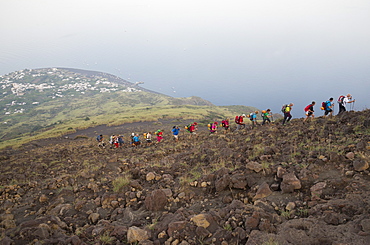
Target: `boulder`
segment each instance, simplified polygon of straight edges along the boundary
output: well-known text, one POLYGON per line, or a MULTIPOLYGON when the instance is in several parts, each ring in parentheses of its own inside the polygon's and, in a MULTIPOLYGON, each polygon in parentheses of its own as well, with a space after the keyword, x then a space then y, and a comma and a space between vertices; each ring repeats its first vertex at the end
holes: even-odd
POLYGON ((146 181, 150 181, 154 180, 156 176, 155 173, 151 172, 150 172, 148 173, 147 173, 146 177, 146 181))
POLYGON ((311 194, 311 200, 319 200, 324 188, 326 187, 326 182, 320 182, 316 184, 310 188, 311 194))
POLYGON ((164 209, 167 204, 167 198, 166 194, 163 190, 159 189, 153 191, 145 197, 145 207, 150 211, 157 211, 164 210, 164 209))
POLYGON ((215 187, 217 192, 220 192, 224 190, 229 187, 231 183, 231 179, 229 175, 227 174, 224 175, 219 179, 215 182, 215 187))
POLYGON ((288 173, 283 176, 283 180, 281 184, 281 189, 283 193, 290 193, 297 189, 301 189, 301 182, 296 176, 294 173, 288 173))
POLYGON ((260 213, 258 211, 254 211, 252 215, 252 216, 246 218, 245 223, 245 227, 248 233, 252 230, 256 229, 258 227, 260 220, 260 213))
POLYGON ((257 162, 249 162, 246 164, 246 168, 256 172, 258 173, 258 172, 262 171, 263 167, 262 169, 262 165, 257 162))
POLYGON ((173 237, 175 233, 181 231, 186 227, 187 221, 174 221, 176 222, 172 222, 168 224, 167 234, 171 237, 173 237))
POLYGON ((199 214, 192 217, 191 220, 197 227, 201 227, 205 228, 209 231, 211 232, 215 232, 219 227, 219 226, 216 221, 211 214, 207 213, 201 213, 203 214, 199 214))
POLYGON ((354 169, 357 171, 363 171, 368 169, 369 167, 369 166, 368 162, 361 160, 355 160, 353 163, 354 169))
POLYGON ((286 206, 285 209, 288 211, 292 211, 296 206, 297 205, 293 202, 289 202, 286 206))
POLYGON ((195 232, 198 237, 202 238, 206 238, 211 236, 213 234, 210 232, 205 228, 201 226, 200 226, 196 228, 195 232))
POLYGON ((148 240, 150 236, 149 235, 147 231, 139 228, 135 226, 132 226, 131 228, 130 226, 127 232, 127 242, 130 243, 135 243, 143 241, 148 240))
POLYGON ((207 219, 207 215, 205 214, 198 214, 200 215, 193 216, 191 219, 192 222, 194 222, 196 226, 201 227, 202 227, 206 228, 210 226, 210 223, 207 219))
POLYGON ((98 221, 100 217, 101 216, 97 213, 92 213, 88 216, 88 220, 93 224, 96 224, 98 221))
POLYGON ((269 185, 265 182, 264 183, 260 185, 257 191, 255 196, 254 196, 253 200, 261 199, 266 197, 272 194, 272 190, 271 192, 269 185))
POLYGON ((246 189, 247 185, 246 175, 244 174, 233 174, 231 177, 231 179, 232 187, 238 189, 246 189))
POLYGON ((360 223, 363 231, 369 233, 370 233, 370 219, 365 219, 360 222, 360 223))
POLYGON ((348 159, 353 160, 355 156, 356 155, 352 152, 347 152, 349 153, 346 153, 345 157, 348 159))

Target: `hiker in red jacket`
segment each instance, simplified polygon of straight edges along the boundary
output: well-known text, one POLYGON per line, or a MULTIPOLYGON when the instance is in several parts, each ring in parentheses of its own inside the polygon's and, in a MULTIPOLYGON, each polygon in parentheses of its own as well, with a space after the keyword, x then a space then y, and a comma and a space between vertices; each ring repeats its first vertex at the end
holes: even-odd
POLYGON ((315 101, 312 102, 312 103, 306 106, 304 110, 305 112, 306 117, 303 121, 305 122, 308 118, 312 118, 310 119, 314 118, 314 109, 315 101))
POLYGON ((243 114, 239 116, 236 116, 235 118, 235 122, 237 125, 236 131, 243 128, 243 129, 245 128, 245 124, 243 120, 246 116, 247 115, 243 114))
POLYGON ((229 130, 229 125, 230 127, 229 119, 227 118, 225 119, 221 122, 222 127, 225 129, 224 133, 225 131, 225 135, 229 130))

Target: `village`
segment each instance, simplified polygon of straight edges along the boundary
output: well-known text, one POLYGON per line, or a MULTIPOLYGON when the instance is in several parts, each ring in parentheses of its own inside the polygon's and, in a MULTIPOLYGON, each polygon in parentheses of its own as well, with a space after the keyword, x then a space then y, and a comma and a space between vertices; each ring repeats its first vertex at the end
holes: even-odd
POLYGON ((6 115, 25 113, 30 106, 34 107, 43 102, 34 100, 30 101, 30 98, 23 96, 28 92, 35 91, 41 93, 39 97, 47 96, 50 100, 67 96, 73 97, 78 94, 85 95, 89 92, 96 93, 108 93, 117 91, 126 92, 138 92, 142 90, 136 88, 130 87, 114 82, 112 82, 107 78, 97 76, 91 77, 85 77, 81 78, 81 76, 65 70, 56 68, 46 68, 44 69, 35 69, 37 70, 28 69, 22 70, 5 75, 0 76, 0 94, 3 96, 0 99, 0 105, 2 105, 5 116, 6 115), (26 80, 27 82, 20 82, 26 80))

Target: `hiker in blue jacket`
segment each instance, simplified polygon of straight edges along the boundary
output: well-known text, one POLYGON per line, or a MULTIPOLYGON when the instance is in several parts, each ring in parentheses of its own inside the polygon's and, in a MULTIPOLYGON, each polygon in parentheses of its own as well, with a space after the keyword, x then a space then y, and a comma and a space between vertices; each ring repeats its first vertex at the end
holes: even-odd
POLYGON ((177 126, 173 126, 173 129, 171 130, 173 134, 175 142, 176 141, 177 142, 179 138, 179 136, 180 128, 177 126))
POLYGON ((324 106, 325 111, 324 115, 327 116, 329 113, 330 118, 331 117, 333 113, 333 109, 332 109, 334 105, 333 102, 333 100, 335 99, 331 98, 329 100, 325 102, 325 108, 324 106))

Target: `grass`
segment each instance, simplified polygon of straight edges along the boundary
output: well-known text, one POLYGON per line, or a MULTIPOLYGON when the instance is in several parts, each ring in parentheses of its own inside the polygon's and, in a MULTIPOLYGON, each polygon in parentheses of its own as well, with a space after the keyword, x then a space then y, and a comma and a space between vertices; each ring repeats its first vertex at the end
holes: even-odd
POLYGON ((298 214, 299 216, 304 218, 308 217, 308 214, 309 210, 304 208, 300 208, 299 210, 298 208, 298 214))
POLYGON ((281 216, 285 218, 285 219, 289 219, 291 214, 291 212, 289 211, 285 211, 281 210, 280 215, 281 216))
POLYGON ((125 175, 118 177, 114 180, 112 182, 113 186, 113 190, 114 192, 118 192, 122 190, 122 188, 128 185, 130 185, 129 184, 131 180, 131 175, 127 174, 123 174, 125 175))
POLYGON ((173 119, 182 118, 182 120, 186 120, 190 119, 199 120, 209 115, 216 114, 225 117, 232 117, 231 112, 224 108, 213 106, 206 106, 184 105, 179 106, 167 105, 156 106, 149 110, 147 105, 143 106, 137 105, 134 107, 126 109, 122 111, 115 111, 115 104, 105 104, 101 106, 99 112, 94 109, 95 104, 88 100, 84 100, 85 104, 81 104, 81 108, 78 107, 70 112, 63 113, 67 110, 71 110, 71 107, 66 106, 66 108, 58 112, 54 115, 42 116, 38 115, 28 118, 28 125, 24 127, 20 127, 22 122, 17 123, 4 129, 2 133, 4 139, 9 138, 0 143, 0 148, 10 147, 16 147, 34 140, 43 139, 53 137, 58 137, 84 129, 100 125, 115 126, 127 123, 138 122, 146 120, 156 121, 166 115, 166 119, 173 119), (30 128, 37 126, 43 129, 34 132, 30 135, 30 128), (46 122, 53 126, 48 127, 39 124, 46 122), (87 116, 90 120, 86 121, 87 116), (83 114, 89 113, 88 116, 83 114), (81 114, 84 115, 81 119, 81 114), (15 131, 19 133, 14 134, 15 131), (114 120, 109 119, 114 118, 114 120))
POLYGON ((149 230, 153 230, 152 231, 155 229, 155 225, 159 222, 158 221, 157 219, 153 219, 151 224, 147 224, 149 225, 147 226, 149 230))
POLYGON ((253 146, 252 154, 249 154, 248 157, 249 160, 253 160, 257 157, 263 154, 264 152, 264 148, 266 147, 262 144, 257 144, 253 146))
POLYGON ((228 231, 232 231, 232 226, 229 224, 225 224, 223 228, 228 231))
POLYGON ((265 161, 264 160, 261 164, 262 169, 264 174, 266 175, 267 168, 268 170, 272 164, 273 166, 273 163, 265 161))
POLYGON ((108 232, 106 232, 102 235, 100 235, 99 239, 102 245, 111 244, 114 242, 115 238, 110 236, 108 232))

